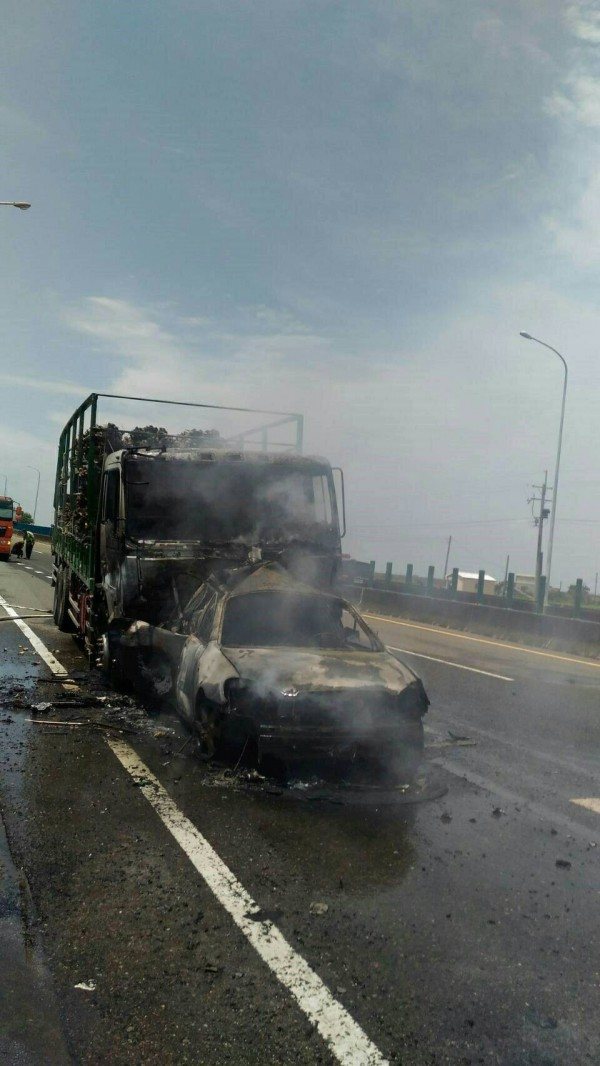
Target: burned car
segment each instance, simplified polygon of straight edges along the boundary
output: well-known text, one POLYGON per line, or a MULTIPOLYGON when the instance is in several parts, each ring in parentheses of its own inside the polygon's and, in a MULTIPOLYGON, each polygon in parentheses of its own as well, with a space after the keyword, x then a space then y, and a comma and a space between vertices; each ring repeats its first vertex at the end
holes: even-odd
POLYGON ((253 758, 259 766, 338 763, 383 771, 397 780, 410 780, 417 770, 423 751, 423 717, 429 702, 420 679, 408 666, 394 658, 351 605, 339 597, 300 583, 276 563, 232 572, 227 578, 213 576, 200 586, 176 621, 164 628, 137 621, 121 635, 120 652, 142 651, 146 667, 163 674, 166 661, 172 673, 172 694, 179 714, 198 735, 205 755, 210 758, 227 744, 253 758))

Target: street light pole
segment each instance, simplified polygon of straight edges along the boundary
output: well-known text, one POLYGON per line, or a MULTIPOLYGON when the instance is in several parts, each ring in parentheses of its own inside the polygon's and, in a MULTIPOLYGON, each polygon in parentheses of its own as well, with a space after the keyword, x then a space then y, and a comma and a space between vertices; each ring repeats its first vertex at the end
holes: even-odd
POLYGON ((568 368, 564 357, 554 348, 545 342, 521 330, 520 334, 523 338, 534 341, 552 351, 562 362, 564 370, 564 379, 561 411, 553 492, 547 562, 546 585, 544 603, 544 610, 547 605, 550 586, 551 569, 557 501, 560 464, 565 408, 568 377, 568 368))
POLYGON ((7 490, 7 475, 4 474, 0 476, 4 476, 4 490, 3 495, 6 496, 7 490))
POLYGON ((39 491, 40 483, 40 471, 36 468, 28 464, 27 463, 28 468, 32 469, 36 472, 38 476, 36 492, 34 508, 33 517, 33 525, 35 525, 37 507, 39 491))
POLYGON ((17 201, 0 201, 0 206, 12 206, 21 210, 26 210, 30 208, 31 204, 27 202, 17 201))

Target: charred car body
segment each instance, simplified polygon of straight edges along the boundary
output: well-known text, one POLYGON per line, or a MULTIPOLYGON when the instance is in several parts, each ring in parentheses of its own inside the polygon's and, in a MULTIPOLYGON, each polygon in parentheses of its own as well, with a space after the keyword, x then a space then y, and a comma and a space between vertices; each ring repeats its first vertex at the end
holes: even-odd
POLYGON ((382 770, 397 780, 411 780, 423 753, 423 716, 429 703, 421 681, 410 668, 392 656, 349 603, 299 582, 277 564, 236 571, 225 578, 212 574, 199 588, 180 615, 169 627, 156 627, 137 620, 121 636, 119 653, 124 664, 131 655, 141 655, 155 670, 168 661, 172 672, 173 694, 179 715, 199 734, 206 755, 212 757, 222 745, 233 743, 238 751, 249 745, 260 766, 272 759, 289 766, 298 762, 335 764, 382 770))

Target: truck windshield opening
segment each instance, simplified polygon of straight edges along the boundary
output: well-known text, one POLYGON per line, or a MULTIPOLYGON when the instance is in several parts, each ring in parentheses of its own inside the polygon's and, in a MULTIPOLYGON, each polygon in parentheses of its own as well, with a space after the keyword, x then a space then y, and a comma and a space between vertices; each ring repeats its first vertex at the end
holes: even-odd
POLYGON ((13 501, 4 499, 5 500, 0 500, 0 520, 6 521, 13 519, 13 501))
POLYGON ((131 538, 141 540, 199 540, 206 543, 278 543, 294 540, 311 540, 338 533, 332 482, 329 472, 316 465, 301 469, 291 464, 250 463, 243 460, 238 462, 161 460, 135 456, 126 463, 127 533, 131 538))

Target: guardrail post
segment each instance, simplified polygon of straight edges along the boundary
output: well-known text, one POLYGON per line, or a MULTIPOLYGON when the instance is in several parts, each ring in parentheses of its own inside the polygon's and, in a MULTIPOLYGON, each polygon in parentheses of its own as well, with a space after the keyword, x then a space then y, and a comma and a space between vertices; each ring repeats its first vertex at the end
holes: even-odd
POLYGON ((536 606, 536 612, 540 614, 544 614, 544 607, 546 584, 546 575, 540 575, 538 583, 536 606))
POLYGON ((450 587, 452 592, 456 593, 458 588, 459 568, 453 568, 451 578, 450 587))
POLYGON ((583 581, 580 577, 576 582, 575 589, 575 595, 574 604, 573 617, 579 617, 582 603, 583 591, 583 581))
POLYGON ((434 575, 435 567, 431 564, 428 569, 427 582, 427 594, 430 595, 433 593, 434 585, 434 575))
POLYGON ((370 583, 371 587, 375 587, 375 577, 376 561, 372 559, 369 564, 370 572, 370 583))
POLYGON ((481 570, 478 572, 477 593, 478 598, 481 602, 484 594, 485 570, 481 570))
POLYGON ((413 575, 413 564, 409 563, 406 568, 405 583, 405 590, 410 591, 412 587, 413 575))
POLYGON ((509 573, 507 578, 506 597, 507 606, 511 609, 514 598, 515 573, 509 573))
POLYGON ((390 589, 392 582, 392 571, 393 563, 391 562, 386 563, 385 580, 385 587, 390 589))

